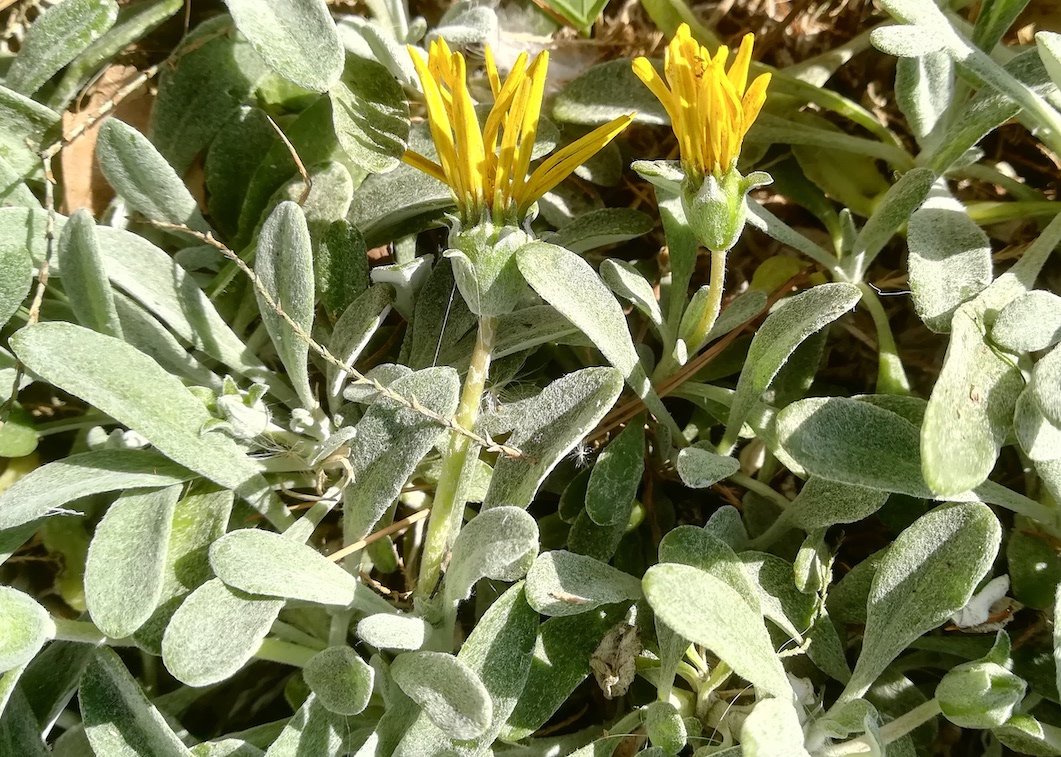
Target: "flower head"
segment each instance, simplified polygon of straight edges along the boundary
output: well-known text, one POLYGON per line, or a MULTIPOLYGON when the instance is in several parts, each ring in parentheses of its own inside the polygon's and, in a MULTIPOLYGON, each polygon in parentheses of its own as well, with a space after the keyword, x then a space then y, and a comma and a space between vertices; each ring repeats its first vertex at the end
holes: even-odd
POLYGON ((405 153, 404 161, 449 185, 455 196, 462 222, 475 223, 488 214, 495 223, 521 222, 532 204, 623 131, 633 118, 632 114, 615 119, 559 150, 529 172, 544 97, 548 52, 542 52, 529 62, 526 53, 520 54, 507 77, 502 81, 490 50, 486 48, 486 68, 494 102, 481 128, 467 85, 465 57, 452 51, 441 37, 431 43, 427 61, 411 46, 409 50, 423 87, 431 135, 439 157, 438 163, 410 150, 405 153))
POLYGON ((721 46, 713 57, 693 39, 688 24, 682 24, 665 51, 664 69, 666 83, 647 58, 639 57, 633 63, 634 73, 645 83, 666 109, 679 144, 682 164, 687 176, 703 177, 710 174, 720 177, 732 169, 739 155, 744 138, 763 106, 771 75, 766 72, 747 85, 754 38, 752 34, 746 34, 727 73, 724 67, 730 53, 726 46, 721 46))

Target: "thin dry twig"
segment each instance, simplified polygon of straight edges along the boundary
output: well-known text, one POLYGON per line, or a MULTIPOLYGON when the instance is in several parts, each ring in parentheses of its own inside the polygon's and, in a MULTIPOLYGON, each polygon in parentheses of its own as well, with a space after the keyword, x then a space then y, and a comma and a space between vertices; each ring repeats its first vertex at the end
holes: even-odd
POLYGON ((263 285, 254 270, 233 251, 209 233, 202 233, 184 225, 158 221, 150 221, 157 228, 184 233, 218 250, 247 276, 268 307, 276 313, 293 331, 300 338, 324 360, 350 375, 355 383, 369 385, 382 395, 402 405, 471 440, 490 451, 512 458, 524 458, 523 453, 516 448, 496 442, 462 426, 453 419, 444 416, 424 406, 414 397, 405 397, 383 385, 377 380, 366 376, 352 366, 335 357, 326 347, 318 342, 288 315, 263 285))
POLYGON ((337 562, 348 555, 361 550, 374 542, 427 518, 430 513, 429 507, 417 511, 411 515, 384 528, 375 532, 363 539, 346 546, 327 556, 330 561, 337 562))
POLYGON ((303 162, 299 156, 294 146, 272 117, 266 114, 267 121, 281 140, 289 152, 303 181, 304 187, 303 191, 298 201, 298 205, 304 205, 309 196, 312 186, 312 182, 303 162))

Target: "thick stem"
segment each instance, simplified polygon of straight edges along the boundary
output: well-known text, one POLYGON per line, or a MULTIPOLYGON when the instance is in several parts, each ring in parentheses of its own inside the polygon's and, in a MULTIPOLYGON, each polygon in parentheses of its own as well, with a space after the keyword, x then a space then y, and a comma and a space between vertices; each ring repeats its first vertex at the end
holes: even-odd
MULTIPOLYGON (((706 305, 698 321, 694 324, 685 341, 690 358, 697 353, 704 345, 720 314, 725 280, 727 252, 711 250, 711 268, 706 305)), ((681 366, 675 359, 672 351, 664 355, 654 374, 654 378, 661 379, 669 378, 681 366)))
MULTIPOLYGON (((442 563, 459 529, 465 503, 462 492, 465 468, 473 448, 478 449, 469 438, 453 434, 451 438, 434 498, 421 561, 419 578, 416 588, 416 596, 424 600, 430 596, 439 580, 442 563)), ((474 428, 479 412, 491 360, 496 328, 495 318, 483 316, 479 320, 479 327, 455 420, 464 428, 474 428)))
POLYGON ((898 352, 887 314, 874 289, 865 283, 859 283, 864 302, 871 315, 877 332, 879 357, 877 392, 883 394, 907 395, 911 394, 910 384, 898 352))
MULTIPOLYGON (((937 717, 941 712, 937 699, 931 699, 897 718, 881 726, 879 733, 881 741, 886 744, 896 741, 914 730, 921 725, 937 717)), ((869 740, 864 737, 859 737, 851 740, 825 747, 817 753, 823 757, 837 757, 843 755, 866 754, 873 747, 869 740)))

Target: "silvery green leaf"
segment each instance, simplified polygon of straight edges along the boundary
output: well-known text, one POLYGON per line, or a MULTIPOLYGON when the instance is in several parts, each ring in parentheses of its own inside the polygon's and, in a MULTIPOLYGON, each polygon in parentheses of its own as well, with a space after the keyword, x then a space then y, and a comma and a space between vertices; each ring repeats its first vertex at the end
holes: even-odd
POLYGON ((613 60, 594 66, 567 84, 557 95, 553 104, 552 117, 558 121, 589 125, 599 125, 632 112, 636 113, 636 120, 642 123, 664 125, 669 123, 665 110, 659 102, 633 73, 628 60, 613 60))
POLYGON ((149 619, 137 630, 135 637, 137 644, 155 654, 160 654, 162 637, 169 620, 185 596, 212 577, 208 554, 209 545, 225 533, 233 503, 233 494, 228 490, 200 485, 177 502, 173 514, 169 540, 163 565, 162 586, 157 608, 149 619))
POLYGON ((337 718, 324 707, 316 695, 310 694, 296 713, 287 723, 280 734, 265 753, 265 757, 339 757, 343 752, 343 736, 336 726, 345 726, 345 721, 337 718))
POLYGON ((813 623, 816 613, 817 598, 815 594, 802 592, 795 583, 793 564, 776 556, 760 552, 748 551, 741 553, 739 560, 759 601, 764 616, 797 642, 801 642, 813 623))
POLYGON ((856 286, 843 283, 818 285, 786 301, 770 315, 759 329, 753 339, 731 403, 726 434, 719 448, 725 452, 731 451, 741 428, 755 404, 796 349, 803 341, 854 307, 862 295, 856 286))
POLYGON ((973 44, 985 51, 991 52, 1028 5, 1031 0, 992 0, 984 4, 980 12, 977 16, 973 30, 972 39, 973 44))
POLYGON ((458 47, 487 44, 497 44, 498 32, 498 20, 496 11, 491 7, 478 5, 472 2, 456 2, 444 13, 437 26, 426 35, 425 43, 441 37, 458 47))
POLYGON ((259 81, 269 73, 267 67, 245 38, 232 32, 232 19, 226 15, 220 15, 196 26, 173 52, 176 65, 163 67, 160 74, 158 96, 152 108, 151 140, 177 173, 183 173, 194 159, 213 139, 228 121, 251 96, 259 81))
POLYGON ((333 646, 319 652, 303 667, 303 675, 308 686, 317 697, 320 704, 331 712, 348 716, 357 715, 367 707, 372 693, 374 673, 372 668, 348 646, 333 646))
POLYGON ((385 66, 403 85, 417 89, 419 84, 415 69, 407 51, 392 34, 390 30, 370 20, 351 15, 344 15, 336 20, 337 29, 341 40, 348 53, 371 58, 385 66))
POLYGON ((760 611, 725 581, 697 567, 678 564, 660 564, 649 568, 643 579, 645 597, 659 619, 680 636, 706 647, 728 664, 738 674, 765 692, 786 699, 793 695, 783 667, 775 654, 760 611), (727 608, 720 613, 718 608, 727 608))
POLYGON ((552 617, 578 614, 591 611, 602 605, 639 599, 641 595, 641 585, 637 578, 592 558, 561 550, 541 553, 528 571, 526 587, 528 603, 537 611, 552 617))
POLYGON ((747 202, 749 224, 765 233, 776 240, 806 255, 817 262, 828 270, 835 272, 840 271, 840 264, 836 257, 816 243, 786 224, 753 198, 749 198, 747 202))
MULTIPOLYGON (((449 259, 442 258, 430 271, 426 281, 417 293, 412 319, 402 349, 403 363, 414 369, 425 368, 442 363, 456 366, 462 356, 467 364, 471 353, 476 330, 477 321, 457 289, 454 272, 449 259)), ((501 325, 499 318, 498 331, 501 325)))
POLYGON ((921 431, 922 468, 925 480, 933 491, 944 496, 953 496, 978 486, 987 479, 1010 432, 1016 400, 1023 388, 1024 381, 1014 359, 1001 353, 988 342, 973 302, 958 308, 951 322, 951 338, 940 374, 932 391, 921 431))
POLYGON ((591 656, 616 620, 615 614, 599 610, 572 616, 551 618, 540 625, 526 684, 517 704, 508 719, 501 737, 507 742, 522 740, 536 731, 549 720, 564 703, 579 684, 589 675, 591 656))
POLYGON ((358 229, 345 220, 339 220, 330 224, 319 236, 315 253, 314 264, 317 291, 322 304, 333 317, 346 311, 350 304, 369 287, 369 264, 364 237, 358 229))
POLYGON ((533 242, 518 250, 516 257, 520 272, 535 291, 587 335, 610 363, 621 372, 631 387, 661 422, 673 425, 673 421, 649 382, 635 349, 621 307, 590 265, 573 253, 560 247, 540 242, 533 242))
POLYGON ((893 25, 876 28, 872 32, 870 38, 874 47, 887 54, 901 58, 919 58, 940 51, 946 41, 927 27, 914 25, 893 25))
POLYGON ((378 649, 416 650, 421 648, 430 635, 431 627, 419 617, 389 613, 377 613, 366 617, 359 621, 356 628, 356 633, 365 643, 378 649))
POLYGON ((101 257, 94 221, 87 210, 82 209, 73 214, 64 226, 59 238, 56 253, 60 269, 66 270, 67 274, 63 282, 63 290, 77 319, 82 325, 102 333, 119 338, 124 337, 115 306, 114 297, 101 257))
POLYGON ((1001 526, 992 511, 981 502, 945 504, 927 513, 902 532, 889 548, 876 570, 868 598, 866 628, 861 652, 851 679, 842 697, 860 697, 900 652, 921 635, 936 627, 967 604, 975 589, 994 561, 1001 539, 1001 526))
POLYGON ((468 741, 451 739, 425 715, 421 714, 408 729, 394 753, 396 757, 419 757, 426 754, 453 754, 459 757, 473 757, 487 752, 523 694, 531 666, 532 653, 539 624, 538 614, 527 604, 523 584, 515 584, 495 601, 480 619, 461 648, 458 657, 480 680, 488 693, 492 704, 492 718, 487 728, 476 740, 468 741))
POLYGON ((992 733, 999 742, 1021 754, 1052 756, 1061 753, 1061 728, 1045 723, 1040 722, 1030 715, 1024 714, 1017 714, 1000 727, 992 729, 992 733))
POLYGON ((651 745, 655 748, 662 750, 662 755, 676 755, 685 748, 688 736, 685 724, 681 715, 674 705, 667 701, 657 701, 649 704, 645 711, 645 728, 651 745))
MULTIPOLYGON (((387 398, 381 397, 372 404, 356 426, 357 433, 350 445, 350 461, 357 486, 348 487, 344 494, 344 521, 347 538, 361 538, 367 534, 399 494, 418 464, 432 448, 442 429, 436 422, 387 398)), ((409 400, 414 398, 424 406, 446 417, 451 417, 456 410, 460 383, 456 371, 446 366, 421 370, 398 379, 388 388, 409 400)))
MULTIPOLYGON (((90 644, 57 640, 51 642, 36 655, 18 680, 18 691, 23 694, 34 717, 35 730, 39 733, 48 733, 75 694, 84 670, 95 654, 95 647, 90 644)), ((9 698, 8 707, 13 702, 9 698)))
POLYGON ((173 676, 186 685, 200 687, 223 681, 237 672, 255 654, 283 606, 284 600, 249 595, 229 588, 219 578, 213 578, 195 589, 178 608, 166 629, 162 642, 162 655, 165 666, 173 676))
POLYGON ((771 697, 758 701, 742 724, 740 734, 741 749, 744 757, 811 757, 803 744, 804 736, 799 717, 792 702, 785 699, 771 697))
POLYGON ((585 501, 585 512, 597 525, 610 525, 625 524, 629 516, 630 504, 636 496, 644 468, 645 442, 643 419, 640 415, 632 420, 608 445, 598 457, 589 478, 585 501))
POLYGON ((370 281, 376 284, 388 284, 393 286, 396 292, 395 309, 405 318, 409 320, 413 313, 415 299, 425 283, 432 269, 432 255, 416 257, 407 261, 393 264, 373 267, 370 272, 370 281))
POLYGON ((659 545, 659 558, 661 563, 674 563, 692 566, 709 573, 725 583, 736 592, 745 598, 745 602, 756 612, 760 611, 758 594, 738 556, 728 544, 704 529, 684 524, 673 529, 664 536, 659 545))
MULTIPOLYGON (((393 290, 388 285, 375 285, 365 291, 346 307, 333 329, 329 344, 329 351, 342 362, 347 365, 352 365, 387 316, 394 298, 393 290)), ((337 402, 349 374, 329 364, 326 369, 329 381, 328 386, 329 397, 334 406, 337 402)))
MULTIPOLYGON (((933 153, 925 157, 930 160, 929 164, 938 174, 942 174, 992 131, 1018 114, 1022 107, 1008 94, 1002 92, 992 86, 984 86, 969 103, 962 108, 961 118, 955 118, 940 139, 933 153)), ((1005 64, 1004 71, 1032 92, 1044 96, 1055 87, 1035 50, 1029 50, 1018 55, 1005 64)))
POLYGON ((61 110, 65 110, 95 72, 99 70, 118 53, 140 40, 181 9, 181 0, 154 0, 132 6, 119 7, 115 24, 95 41, 90 44, 66 66, 62 76, 54 90, 48 93, 46 101, 49 106, 61 110))
POLYGON ((33 278, 33 271, 30 257, 22 246, 17 244, 0 245, 0 324, 6 324, 22 304, 29 292, 33 278))
POLYGON ((210 548, 210 563, 216 575, 230 587, 251 594, 285 598, 326 605, 345 607, 354 602, 358 582, 356 578, 309 546, 300 543, 294 539, 259 529, 240 529, 229 533, 214 542, 210 548))
POLYGON ((912 213, 922 204, 929 193, 937 177, 930 168, 915 168, 906 172, 888 191, 876 206, 872 214, 854 241, 851 260, 847 264, 856 275, 856 280, 860 279, 868 269, 871 263, 900 227, 910 219, 912 213))
POLYGON ((13 90, 28 96, 36 92, 41 86, 114 25, 119 10, 115 0, 74 0, 50 7, 34 21, 21 41, 19 50, 5 75, 5 84, 13 90))
POLYGON ((502 506, 483 511, 462 528, 452 546, 449 567, 445 576, 445 596, 450 603, 468 598, 475 583, 482 578, 511 582, 523 578, 538 552, 539 536, 537 521, 522 508, 510 506, 502 506))
POLYGON ((96 754, 117 757, 135 757, 146 754, 159 757, 190 757, 190 753, 129 673, 116 653, 106 647, 100 647, 82 676, 79 694, 80 708, 88 741, 96 754))
POLYGON ((1057 391, 1061 383, 1061 346, 1055 346, 1035 364, 1029 388, 1035 400, 1046 419, 1056 426, 1061 426, 1061 392, 1057 391))
MULTIPOLYGON (((454 204, 452 191, 447 185, 410 166, 403 164, 388 173, 370 175, 356 192, 350 209, 349 220, 361 230, 369 247, 384 243, 394 238, 426 228, 435 219, 441 218, 443 211, 454 204)), ((428 137, 413 129, 410 134, 409 148, 423 154, 428 137)))
POLYGON ((1055 85, 1061 88, 1061 34, 1046 30, 1038 32, 1035 36, 1036 47, 1043 64, 1055 85))
POLYGON ((343 78, 332 85, 329 92, 332 103, 333 126, 341 148, 356 165, 371 173, 382 173, 396 169, 407 146, 409 133, 408 110, 401 87, 390 72, 382 65, 372 60, 353 55, 348 57, 343 78))
POLYGON ((23 329, 10 338, 13 349, 28 368, 48 382, 82 399, 146 438, 167 457, 238 493, 276 523, 287 523, 291 517, 273 493, 254 462, 228 437, 221 434, 201 434, 202 427, 211 417, 203 403, 155 362, 122 341, 70 324, 56 322, 36 324, 23 329))
POLYGON ((112 117, 104 122, 99 132, 96 153, 100 168, 108 182, 130 207, 150 220, 188 226, 198 231, 207 232, 211 230, 202 216, 195 200, 178 175, 146 137, 134 128, 112 117))
POLYGON ((742 293, 737 296, 720 312, 719 316, 711 330, 705 340, 709 342, 734 330, 760 314, 766 307, 768 303, 768 295, 764 291, 754 289, 742 293))
POLYGON ((177 485, 141 493, 124 493, 111 505, 98 525, 89 547, 85 571, 85 602, 93 621, 104 634, 116 638, 128 637, 151 617, 160 599, 164 580, 164 570, 174 511, 182 486, 177 485))
POLYGON ((902 58, 897 63, 895 86, 896 102, 923 148, 935 143, 938 137, 929 139, 935 128, 953 100, 956 80, 953 60, 944 52, 937 52, 913 58, 902 58))
MULTIPOLYGON (((176 264, 170 255, 136 234, 106 226, 97 226, 96 231, 102 262, 113 285, 129 295, 168 326, 176 336, 228 366, 241 375, 266 381, 277 398, 285 400, 291 397, 291 390, 264 366, 235 334, 218 312, 210 300, 183 268, 176 264)), ((41 265, 46 255, 44 230, 49 222, 45 212, 31 212, 23 208, 0 208, 0 250, 15 241, 22 250, 28 246, 34 264, 41 265)), ((55 233, 61 234, 67 219, 58 215, 55 219, 55 233)), ((61 277, 62 273, 57 260, 52 259, 51 275, 61 277)))
POLYGON ((4 156, 0 155, 0 204, 23 207, 33 210, 38 210, 42 207, 40 202, 4 156))
POLYGON ((783 516, 792 525, 808 532, 838 524, 856 522, 871 515, 884 505, 888 497, 887 491, 838 482, 812 476, 804 485, 783 516))
POLYGON ((919 448, 920 440, 918 428, 904 418, 880 407, 854 399, 834 397, 805 399, 791 404, 779 413, 776 420, 778 443, 809 474, 845 484, 904 493, 919 497, 932 496, 922 478, 919 448))
POLYGON ((1047 290, 1033 290, 1016 298, 1002 309, 991 328, 990 337, 996 344, 1012 352, 1029 352, 1047 349, 1061 341, 1061 297, 1047 290))
POLYGON ((59 115, 50 109, 12 90, 0 85, 0 152, 16 176, 23 177, 37 174, 43 169, 38 153, 44 146, 43 141, 45 133, 59 122, 59 115))
POLYGON ((963 303, 972 299, 992 282, 991 246, 988 237, 970 218, 963 204, 952 197, 945 187, 938 184, 931 197, 910 217, 908 229, 909 261, 909 278, 915 310, 928 327, 940 334, 949 332, 954 311, 963 303))
POLYGON ((663 325, 663 315, 651 284, 632 264, 626 261, 609 258, 603 261, 600 268, 600 276, 615 294, 629 301, 651 321, 659 331, 663 325))
POLYGON ((48 612, 27 594, 10 587, 2 586, 0 590, 0 672, 6 672, 28 663, 55 633, 55 626, 48 612))
POLYGON ((605 415, 621 392, 622 382, 618 372, 610 368, 587 368, 568 374, 553 382, 528 404, 507 442, 522 451, 525 456, 520 458, 504 457, 497 460, 489 489, 483 504, 484 508, 506 505, 528 506, 546 476, 605 415))
POLYGON ((704 448, 707 443, 684 448, 677 453, 676 469, 682 481, 690 488, 699 489, 707 488, 737 472, 741 465, 735 458, 721 455, 704 448))
POLYGON ((1047 461, 1061 458, 1061 429, 1045 418, 1036 401, 1032 388, 1027 388, 1019 395, 1014 409, 1013 430, 1021 447, 1032 461, 1047 461))
POLYGON ((64 505, 82 497, 105 492, 146 488, 160 488, 183 482, 194 476, 191 472, 171 462, 154 450, 100 450, 75 454, 35 469, 0 494, 0 531, 6 531, 48 515, 59 513, 64 505))
POLYGON ((339 79, 343 68, 343 49, 327 6, 324 0, 225 0, 237 28, 249 41, 261 58, 279 75, 304 88, 320 92, 325 91, 339 79))
POLYGON ((554 234, 548 236, 547 241, 577 253, 583 253, 597 248, 630 240, 646 234, 652 230, 654 224, 651 218, 641 211, 627 208, 603 208, 582 215, 566 225, 554 234))
POLYGON ((489 726, 493 716, 490 694, 474 671, 456 657, 448 654, 424 651, 404 653, 395 658, 390 668, 394 682, 421 707, 434 724, 452 738, 464 740, 479 737, 489 726))
MULTIPOLYGON (((47 757, 53 754, 62 757, 58 749, 50 751, 41 736, 41 730, 34 713, 21 687, 14 687, 10 692, 0 723, 0 743, 7 753, 28 757, 47 757)), ((88 747, 86 743, 79 754, 86 754, 88 747)))
POLYGON ((264 757, 265 753, 262 749, 242 739, 234 738, 221 738, 214 740, 201 742, 191 747, 191 754, 195 757, 264 757))
POLYGON ((314 283, 313 260, 309 233, 304 213, 295 202, 285 201, 276 207, 262 226, 258 241, 254 270, 265 291, 302 331, 302 336, 266 302, 261 292, 256 292, 263 321, 291 381, 304 407, 311 408, 317 404, 309 383, 308 368, 308 342, 305 336, 311 333, 314 311, 314 283))

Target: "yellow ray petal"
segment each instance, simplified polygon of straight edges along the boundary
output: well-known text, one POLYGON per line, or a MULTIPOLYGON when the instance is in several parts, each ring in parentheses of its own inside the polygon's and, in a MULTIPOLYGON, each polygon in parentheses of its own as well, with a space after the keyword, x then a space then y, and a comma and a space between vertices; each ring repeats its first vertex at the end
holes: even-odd
POLYGON ((406 150, 402 157, 403 162, 435 178, 444 183, 448 183, 446 175, 441 166, 422 155, 411 150, 406 150))
POLYGON ((635 114, 631 113, 615 119, 601 126, 558 151, 545 160, 532 174, 517 200, 518 207, 522 211, 561 182, 579 166, 599 151, 630 125, 635 114))
POLYGON ((500 92, 501 84, 499 74, 491 47, 486 45, 484 51, 486 71, 492 94, 496 101, 500 92))
POLYGON ((728 72, 728 77, 739 97, 744 94, 747 83, 754 41, 754 35, 749 33, 744 36, 734 61, 728 72))
POLYGON ((465 62, 462 55, 456 54, 453 58, 454 73, 453 110, 453 123, 463 185, 472 205, 481 203, 484 193, 485 156, 482 135, 471 98, 467 88, 465 62))
POLYGON ((639 57, 633 61, 632 68, 634 73, 649 89, 657 98, 663 106, 673 125, 677 119, 673 95, 655 68, 647 58, 639 57))
POLYGON ((766 73, 757 77, 752 83, 743 97, 742 106, 744 116, 745 132, 751 126, 758 116, 766 100, 766 91, 771 79, 771 73, 766 73))
POLYGON ((529 88, 520 128, 519 143, 512 169, 512 197, 519 193, 527 178, 537 132, 544 95, 549 57, 549 51, 541 51, 528 71, 529 88))
POLYGON ((459 175, 457 169, 457 157, 452 135, 452 129, 448 115, 448 110, 442 98, 437 82, 432 76, 428 65, 415 48, 409 46, 409 52, 423 87, 427 109, 429 126, 439 157, 440 164, 447 178, 447 183, 461 194, 462 190, 459 184, 459 175))

